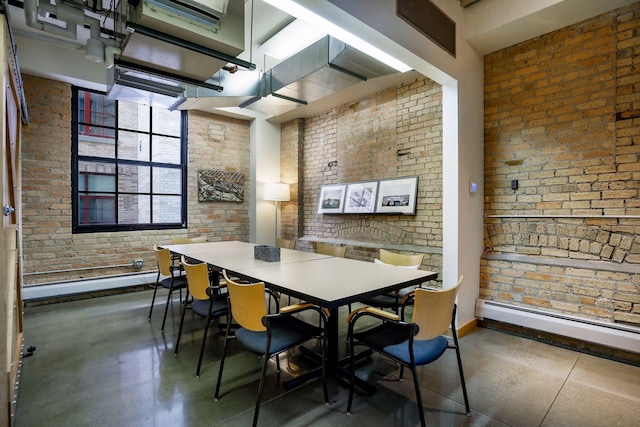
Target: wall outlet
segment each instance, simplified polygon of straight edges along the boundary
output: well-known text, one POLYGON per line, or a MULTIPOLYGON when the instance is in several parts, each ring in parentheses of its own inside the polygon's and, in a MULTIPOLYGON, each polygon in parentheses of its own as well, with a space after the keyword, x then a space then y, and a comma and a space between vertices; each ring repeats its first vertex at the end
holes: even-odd
POLYGON ((143 265, 143 260, 141 259, 135 259, 133 263, 134 268, 138 270, 142 269, 143 265))

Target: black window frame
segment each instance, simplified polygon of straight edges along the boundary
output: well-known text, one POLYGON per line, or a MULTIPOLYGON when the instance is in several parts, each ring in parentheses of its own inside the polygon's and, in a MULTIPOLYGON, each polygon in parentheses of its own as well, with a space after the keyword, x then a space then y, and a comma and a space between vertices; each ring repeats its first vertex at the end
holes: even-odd
MULTIPOLYGON (((114 157, 104 157, 82 156, 78 154, 79 146, 79 127, 92 125, 79 119, 79 92, 84 91, 106 96, 104 92, 80 87, 72 86, 72 163, 71 167, 72 197, 72 234, 148 230, 187 229, 187 166, 188 144, 188 114, 185 110, 181 112, 180 123, 180 164, 173 164, 149 161, 118 159, 117 145, 118 131, 125 131, 130 132, 134 129, 118 128, 118 114, 119 102, 116 100, 115 119, 115 126, 100 126, 114 130, 116 144, 114 157), (181 190, 181 221, 174 223, 148 223, 118 224, 118 194, 124 194, 148 195, 152 201, 154 195, 160 196, 177 195, 154 191, 152 183, 149 193, 135 193, 119 191, 117 183, 119 165, 148 166, 152 172, 154 167, 180 169, 182 181, 181 190), (112 194, 115 199, 115 224, 80 224, 79 203, 79 166, 80 162, 94 162, 114 164, 116 183, 115 189, 112 194)), ((175 138, 175 135, 166 135, 152 132, 153 126, 153 114, 149 114, 149 131, 133 130, 139 133, 147 134, 152 142, 152 136, 167 137, 175 138)), ((150 205, 150 222, 153 218, 153 201, 150 205)), ((110 192, 100 191, 99 198, 110 192)))

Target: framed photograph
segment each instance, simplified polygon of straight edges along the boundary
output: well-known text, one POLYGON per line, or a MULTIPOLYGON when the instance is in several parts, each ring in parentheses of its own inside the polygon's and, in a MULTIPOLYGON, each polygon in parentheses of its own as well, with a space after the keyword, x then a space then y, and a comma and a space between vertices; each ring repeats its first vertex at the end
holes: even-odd
POLYGON ((343 211, 344 202, 346 185, 342 184, 336 185, 323 185, 320 192, 318 213, 342 213, 343 211))
POLYGON ((372 181, 370 182, 364 182, 347 184, 344 208, 344 213, 373 213, 375 210, 375 205, 378 186, 378 181, 372 181))
POLYGON ((415 214, 418 176, 379 181, 379 185, 376 206, 376 213, 404 214, 408 215, 415 214))

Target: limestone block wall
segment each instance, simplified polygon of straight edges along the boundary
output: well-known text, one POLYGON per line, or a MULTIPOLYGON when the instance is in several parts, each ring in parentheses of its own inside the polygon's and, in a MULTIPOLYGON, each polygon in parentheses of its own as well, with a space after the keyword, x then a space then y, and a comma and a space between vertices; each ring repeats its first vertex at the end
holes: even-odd
POLYGON ((372 261, 381 247, 401 251, 426 253, 423 268, 440 272, 442 263, 442 96, 441 87, 428 79, 413 79, 355 102, 334 108, 307 119, 286 123, 282 127, 281 177, 283 181, 293 184, 292 201, 282 203, 282 234, 284 238, 297 239, 299 249, 314 251, 316 241, 348 244, 347 257, 372 261), (405 177, 418 175, 418 190, 416 215, 345 214, 331 215, 318 213, 319 196, 322 185, 405 177), (337 166, 328 166, 332 162, 337 162, 337 166))
POLYGON ((488 55, 485 59, 485 253, 481 266, 481 297, 599 320, 640 325, 640 132, 640 2, 488 55))
POLYGON ((249 122, 203 113, 189 112, 188 187, 187 228, 172 230, 72 234, 71 193, 71 85, 25 74, 24 79, 25 92, 29 109, 30 123, 23 127, 22 141, 23 225, 24 281, 26 285, 137 272, 132 266, 135 259, 143 259, 143 271, 156 269, 156 263, 152 248, 154 243, 169 243, 171 236, 207 235, 209 240, 235 239, 249 241, 248 199, 249 171, 249 122), (217 169, 245 173, 245 199, 243 203, 215 202, 197 202, 197 172, 201 169, 217 169))

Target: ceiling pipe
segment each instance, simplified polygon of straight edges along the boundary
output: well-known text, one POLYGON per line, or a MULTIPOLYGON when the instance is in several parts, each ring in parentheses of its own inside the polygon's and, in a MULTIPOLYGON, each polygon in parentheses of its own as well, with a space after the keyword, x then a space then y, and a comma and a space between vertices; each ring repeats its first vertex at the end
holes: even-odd
POLYGON ((27 25, 33 28, 75 40, 77 36, 77 25, 84 25, 85 17, 84 11, 79 9, 61 4, 57 5, 53 5, 47 2, 41 4, 36 0, 24 0, 24 6, 25 20, 27 25), (38 20, 38 14, 43 15, 47 13, 54 15, 55 19, 65 23, 65 27, 38 20))

